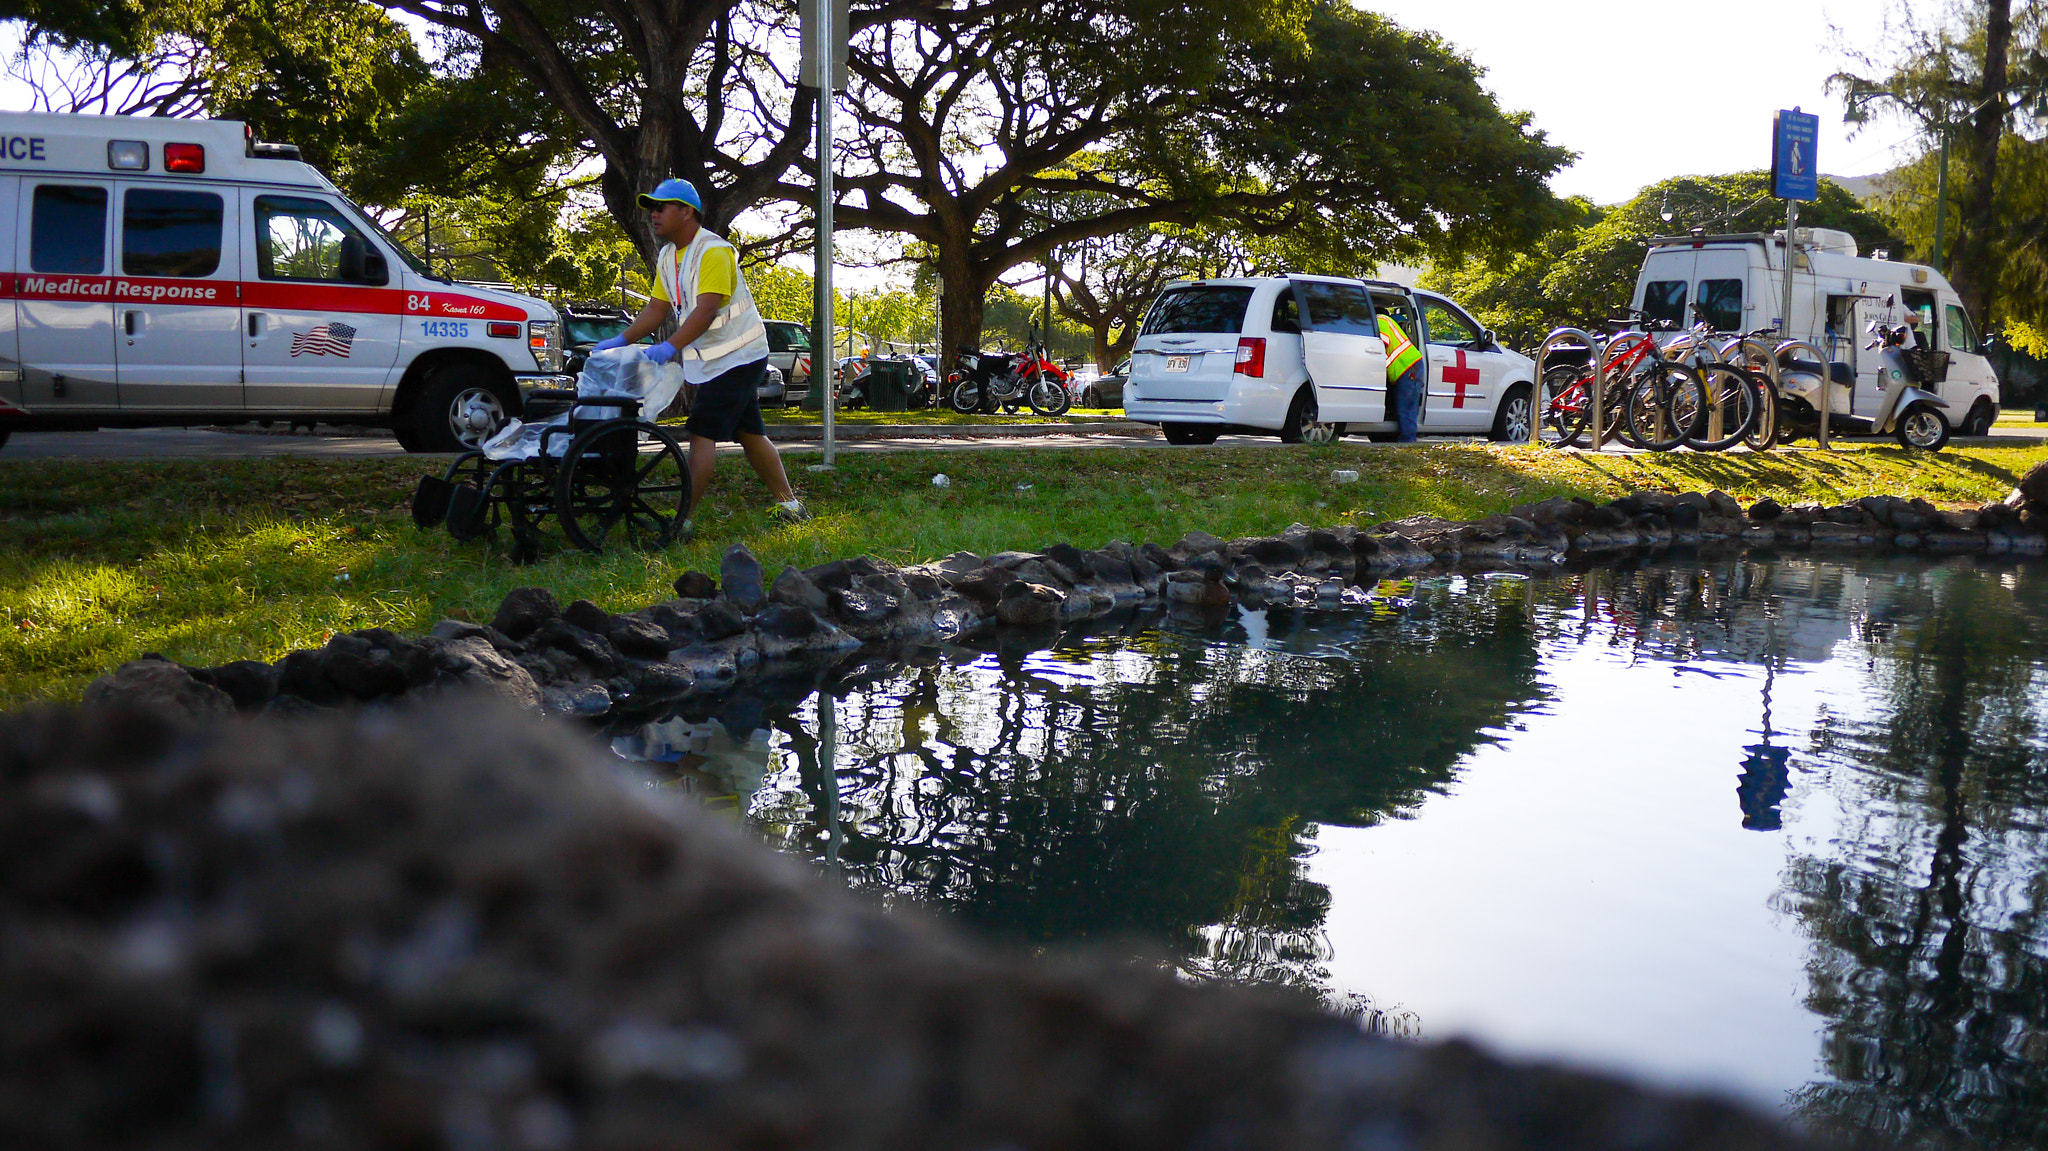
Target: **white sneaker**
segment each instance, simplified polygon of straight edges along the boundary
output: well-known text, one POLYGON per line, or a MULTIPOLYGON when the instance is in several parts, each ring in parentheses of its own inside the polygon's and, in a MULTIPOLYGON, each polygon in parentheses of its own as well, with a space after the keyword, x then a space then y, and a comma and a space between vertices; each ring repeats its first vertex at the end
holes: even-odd
POLYGON ((788 501, 777 503, 771 510, 771 516, 784 523, 799 523, 812 518, 799 499, 794 498, 788 501))

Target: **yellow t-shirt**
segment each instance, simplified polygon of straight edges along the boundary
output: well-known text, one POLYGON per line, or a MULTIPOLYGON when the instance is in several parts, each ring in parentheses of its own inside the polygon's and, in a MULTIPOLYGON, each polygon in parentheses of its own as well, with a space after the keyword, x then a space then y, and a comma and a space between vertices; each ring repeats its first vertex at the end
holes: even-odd
MULTIPOLYGON (((714 293, 729 298, 734 294, 738 280, 738 274, 734 249, 715 246, 704 253, 699 265, 699 294, 714 293)), ((669 287, 658 275, 653 290, 653 298, 675 304, 669 297, 669 287)), ((695 307, 695 301, 687 301, 691 307, 695 307)))

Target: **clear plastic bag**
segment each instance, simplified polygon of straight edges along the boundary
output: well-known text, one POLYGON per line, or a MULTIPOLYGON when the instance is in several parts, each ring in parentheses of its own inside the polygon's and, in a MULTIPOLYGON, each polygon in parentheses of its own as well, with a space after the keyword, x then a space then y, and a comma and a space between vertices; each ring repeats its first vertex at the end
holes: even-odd
MULTIPOLYGON (((578 398, 630 397, 640 399, 640 418, 652 422, 673 403, 683 384, 683 368, 677 362, 658 365, 647 359, 641 345, 630 345, 592 353, 577 381, 578 398)), ((486 457, 494 460, 531 459, 540 453, 543 429, 566 425, 571 413, 563 413, 532 425, 515 420, 480 446, 486 457)), ((618 417, 622 410, 614 405, 579 403, 572 411, 578 420, 600 420, 618 417)), ((547 438, 549 454, 559 456, 567 449, 571 436, 558 435, 547 438)))

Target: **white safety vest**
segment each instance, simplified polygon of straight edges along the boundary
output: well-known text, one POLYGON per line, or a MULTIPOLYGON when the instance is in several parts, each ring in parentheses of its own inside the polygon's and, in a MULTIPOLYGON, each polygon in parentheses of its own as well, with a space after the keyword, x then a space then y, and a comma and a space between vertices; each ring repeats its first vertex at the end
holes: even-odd
MULTIPOLYGON (((769 347, 766 330, 743 276, 736 275, 733 292, 709 328, 680 353, 687 370, 697 360, 700 370, 711 369, 714 361, 727 361, 732 366, 768 356, 769 347)), ((703 255, 714 248, 732 249, 732 244, 702 228, 680 255, 673 244, 665 245, 658 256, 657 272, 671 296, 671 304, 679 319, 695 307, 703 255)), ((715 376, 723 365, 707 373, 715 376)))

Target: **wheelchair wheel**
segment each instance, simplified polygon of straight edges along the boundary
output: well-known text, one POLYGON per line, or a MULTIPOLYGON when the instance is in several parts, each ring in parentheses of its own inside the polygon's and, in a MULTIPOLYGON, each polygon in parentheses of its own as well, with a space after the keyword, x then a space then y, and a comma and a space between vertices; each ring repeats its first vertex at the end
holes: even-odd
POLYGON ((684 454, 669 432, 653 424, 631 419, 608 420, 578 434, 560 462, 554 506, 566 538, 589 552, 600 552, 606 541, 623 538, 630 546, 643 549, 661 548, 672 542, 690 508, 690 480, 684 454))
POLYGON ((445 481, 448 490, 444 521, 449 534, 458 541, 472 540, 492 530, 498 520, 491 493, 506 467, 488 459, 480 452, 465 452, 450 465, 445 481))

